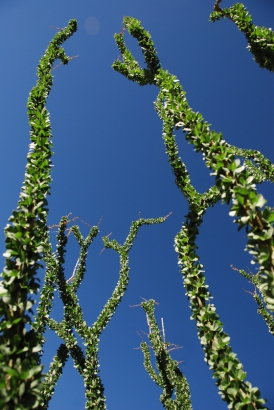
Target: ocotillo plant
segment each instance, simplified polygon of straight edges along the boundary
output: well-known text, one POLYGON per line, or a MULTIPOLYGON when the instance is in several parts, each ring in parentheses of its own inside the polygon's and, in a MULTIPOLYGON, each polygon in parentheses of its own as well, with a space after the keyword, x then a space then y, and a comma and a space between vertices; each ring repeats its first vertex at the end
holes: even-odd
POLYGON ((42 367, 39 363, 39 354, 40 348, 37 336, 33 329, 29 329, 34 301, 30 295, 36 294, 39 284, 36 275, 38 270, 41 266, 41 260, 44 247, 43 232, 46 228, 46 224, 48 211, 46 198, 50 191, 51 151, 51 131, 48 112, 45 104, 53 83, 52 66, 56 59, 60 59, 63 64, 67 64, 69 59, 61 45, 65 41, 77 30, 77 24, 75 20, 71 20, 66 28, 57 33, 49 45, 39 64, 37 72, 38 80, 36 86, 31 90, 27 105, 30 128, 30 142, 24 182, 21 191, 17 209, 13 212, 5 229, 6 243, 6 264, 2 274, 0 310, 1 317, 0 354, 0 406, 4 409, 36 409, 41 399, 40 395, 42 372, 42 367))
POLYGON ((159 329, 155 318, 154 309, 155 301, 152 300, 141 302, 141 306, 144 310, 146 314, 149 331, 148 337, 151 343, 150 347, 143 339, 140 346, 144 356, 144 365, 147 372, 153 381, 162 388, 163 392, 160 398, 162 404, 165 409, 170 410, 182 409, 187 410, 192 410, 192 406, 189 386, 186 378, 179 369, 179 363, 171 358, 170 352, 179 348, 179 346, 166 342, 164 325, 162 320, 162 330, 159 329), (156 358, 156 365, 158 372, 155 371, 151 360, 150 348, 153 350, 156 358), (171 398, 175 393, 175 399, 171 398))
POLYGON ((258 306, 258 310, 257 311, 264 319, 268 328, 270 333, 274 336, 274 319, 273 314, 271 314, 265 306, 265 305, 258 292, 257 291, 259 288, 260 283, 258 274, 253 275, 255 274, 248 273, 242 269, 241 270, 236 268, 231 265, 232 269, 237 271, 251 283, 254 285, 254 292, 246 291, 248 293, 252 295, 254 299, 258 306))
MULTIPOLYGON (((152 40, 149 34, 141 25, 140 21, 130 17, 124 17, 122 31, 114 36, 122 57, 113 63, 113 68, 131 80, 141 85, 155 84, 160 90, 154 106, 163 123, 163 137, 168 158, 178 187, 188 201, 189 211, 180 231, 175 238, 175 249, 177 253, 186 291, 191 304, 192 317, 196 322, 199 337, 205 353, 205 359, 216 378, 222 399, 227 402, 230 409, 266 409, 264 399, 260 398, 260 391, 245 380, 246 375, 241 364, 229 344, 230 337, 224 332, 222 323, 211 300, 212 296, 208 290, 202 264, 197 253, 196 239, 206 210, 221 200, 231 206, 230 215, 234 217, 239 229, 245 228, 248 236, 247 248, 253 256, 253 263, 258 265, 258 271, 253 282, 257 287, 261 296, 259 303, 268 314, 268 326, 273 325, 273 320, 270 312, 274 312, 274 264, 273 231, 274 212, 272 208, 264 206, 266 201, 261 194, 257 194, 256 185, 267 180, 273 182, 273 164, 258 151, 241 149, 230 145, 223 139, 222 134, 211 131, 209 125, 200 113, 195 113, 188 105, 186 94, 177 78, 162 67, 152 40), (196 191, 190 180, 186 166, 179 156, 177 143, 173 131, 182 128, 188 142, 194 145, 195 151, 202 153, 206 166, 211 169, 216 177, 216 184, 202 194, 196 191), (125 44, 124 37, 126 30, 137 40, 145 59, 146 68, 142 69, 125 44), (240 158, 244 159, 242 164, 240 158)), ((229 16, 246 35, 249 42, 249 48, 258 63, 271 71, 274 52, 274 35, 271 29, 258 28, 252 24, 251 19, 243 5, 237 5, 222 12, 217 1, 211 18, 213 21, 221 17, 229 16)))
POLYGON ((214 22, 223 18, 227 18, 234 22, 240 31, 245 34, 248 44, 248 49, 254 56, 255 60, 261 68, 265 68, 272 72, 274 71, 274 54, 273 35, 273 31, 264 27, 259 27, 252 24, 252 18, 246 9, 243 4, 237 3, 229 8, 221 9, 220 4, 222 0, 216 0, 213 11, 210 16, 210 20, 214 22))
POLYGON ((108 237, 103 238, 105 248, 110 248, 116 251, 120 258, 119 280, 112 294, 92 326, 88 326, 83 317, 83 313, 76 294, 78 288, 84 277, 86 269, 86 262, 88 247, 99 232, 98 227, 92 227, 86 239, 84 239, 77 224, 69 229, 74 235, 80 247, 80 254, 72 276, 65 281, 63 263, 64 265, 67 240, 66 229, 69 217, 63 217, 60 222, 57 237, 57 251, 53 252, 47 232, 46 247, 44 258, 47 266, 44 285, 41 294, 37 317, 34 326, 42 346, 44 342, 44 333, 47 326, 57 334, 63 341, 60 345, 47 373, 44 380, 42 393, 43 401, 41 408, 46 409, 54 392, 54 388, 61 374, 69 355, 71 355, 75 367, 83 379, 86 393, 86 409, 106 409, 103 383, 100 378, 99 373, 98 351, 99 337, 111 319, 127 288, 129 280, 129 252, 137 235, 139 228, 143 225, 150 225, 164 222, 168 216, 163 218, 147 219, 142 218, 132 223, 129 233, 123 245, 114 240, 110 241, 108 237), (64 305, 64 318, 60 323, 49 317, 54 299, 54 291, 57 284, 60 297, 64 305), (84 353, 75 336, 76 332, 83 341, 87 349, 84 353))
POLYGON ((91 327, 86 324, 76 293, 85 273, 88 248, 99 231, 97 226, 92 226, 86 240, 82 235, 78 226, 70 227, 80 247, 79 257, 72 276, 66 281, 64 267, 67 240, 66 231, 69 217, 63 217, 58 227, 57 250, 53 252, 47 224, 47 196, 50 190, 50 176, 52 148, 50 123, 45 104, 53 82, 52 66, 56 59, 61 59, 62 64, 67 64, 71 58, 67 57, 60 45, 77 30, 76 20, 71 20, 67 28, 61 29, 50 43, 38 66, 38 79, 37 84, 30 93, 28 101, 28 110, 31 141, 24 181, 17 209, 8 220, 13 223, 5 228, 6 240, 6 266, 2 275, 1 289, 1 331, 0 372, 1 378, 0 403, 2 409, 28 409, 33 408, 46 409, 54 392, 54 388, 63 370, 64 365, 70 354, 84 382, 86 394, 86 409, 106 409, 104 388, 99 375, 98 352, 99 337, 113 315, 123 296, 129 281, 129 262, 128 255, 140 226, 163 223, 169 215, 161 218, 147 219, 141 218, 132 223, 129 233, 123 245, 118 244, 115 240, 110 241, 108 237, 103 238, 105 248, 111 248, 120 255, 120 269, 118 283, 95 323, 91 327), (47 327, 55 332, 63 341, 60 345, 47 373, 42 375, 41 357, 43 353, 42 348, 45 341, 44 334, 47 327), (38 269, 43 267, 39 261, 43 259, 46 266, 45 276, 36 318, 33 323, 31 318, 34 301, 28 294, 36 294, 39 284, 36 276, 38 269), (64 306, 64 319, 59 323, 50 317, 54 295, 56 286, 64 306), (85 353, 80 347, 75 336, 75 331, 82 338, 86 347, 85 353), (33 329, 27 330, 31 325, 33 329))
MULTIPOLYGON (((114 249, 120 255, 120 277, 116 288, 94 324, 90 326, 84 322, 81 308, 76 293, 84 276, 88 248, 98 232, 98 227, 92 227, 86 239, 82 235, 78 226, 70 228, 80 247, 79 257, 72 276, 66 280, 64 266, 67 238, 65 233, 69 218, 64 217, 58 225, 57 250, 53 251, 47 227, 47 196, 50 188, 51 146, 51 134, 49 118, 44 104, 52 86, 52 65, 57 58, 65 65, 71 60, 59 46, 77 30, 76 20, 72 20, 67 27, 59 32, 51 42, 38 67, 38 81, 36 87, 31 91, 28 103, 28 111, 31 130, 31 141, 25 177, 17 209, 13 213, 10 219, 11 224, 6 227, 6 263, 1 284, 0 385, 0 406, 5 409, 47 408, 67 358, 71 355, 75 365, 85 384, 87 408, 106 409, 103 384, 99 376, 98 363, 98 338, 110 320, 124 293, 128 282, 128 254, 140 225, 163 222, 166 218, 140 219, 133 223, 124 245, 104 238, 105 247, 114 249), (41 362, 45 328, 53 329, 62 340, 48 372, 43 378, 41 362), (36 318, 33 323, 31 317, 34 302, 30 294, 36 294, 39 284, 36 275, 43 259, 46 266, 45 281, 36 318), (64 318, 60 323, 49 317, 56 286, 64 306, 64 318), (85 353, 79 345, 75 333, 82 337, 86 345, 85 353)), ((260 391, 245 380, 246 376, 242 365, 229 345, 229 336, 224 332, 222 323, 213 304, 197 251, 196 240, 206 209, 221 200, 231 205, 230 215, 235 217, 240 229, 244 227, 248 235, 247 248, 254 257, 254 264, 259 267, 256 276, 239 270, 259 290, 252 295, 259 306, 259 311, 273 335, 274 286, 273 253, 273 229, 274 213, 272 209, 265 206, 265 199, 257 193, 256 185, 266 180, 273 182, 273 165, 258 151, 241 149, 230 145, 217 133, 212 131, 200 113, 195 113, 189 106, 183 89, 178 79, 162 68, 149 34, 144 30, 138 20, 126 17, 121 34, 115 36, 124 61, 116 61, 113 67, 131 80, 143 85, 154 84, 161 90, 154 106, 163 122, 163 137, 169 162, 176 178, 176 184, 188 201, 189 207, 187 218, 175 239, 175 249, 178 255, 185 286, 206 360, 213 372, 222 397, 232 409, 266 409, 265 402, 260 396, 260 391), (178 149, 173 132, 174 128, 183 130, 189 143, 193 144, 196 151, 201 151, 206 164, 216 176, 216 184, 203 194, 199 193, 191 183, 187 169, 178 154, 178 149), (127 29, 138 40, 144 54, 147 66, 143 71, 124 44, 124 34, 127 29)), ((188 384, 175 362, 170 357, 165 340, 161 335, 155 321, 152 301, 141 304, 147 314, 151 331, 149 337, 156 356, 157 372, 152 368, 147 345, 143 342, 141 347, 145 356, 145 367, 151 377, 163 390, 161 400, 166 409, 190 409, 191 405, 188 384), (175 389, 176 398, 171 397, 175 389)), ((245 33, 250 50, 261 67, 273 71, 274 40, 272 30, 255 27, 243 5, 235 5, 229 9, 220 9, 220 1, 216 1, 211 17, 212 21, 227 17, 231 20, 245 33)))

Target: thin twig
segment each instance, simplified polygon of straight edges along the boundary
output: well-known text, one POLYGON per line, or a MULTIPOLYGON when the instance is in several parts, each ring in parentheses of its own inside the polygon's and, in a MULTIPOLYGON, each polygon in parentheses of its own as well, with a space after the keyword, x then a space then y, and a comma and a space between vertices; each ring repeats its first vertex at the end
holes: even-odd
POLYGON ((170 213, 164 217, 165 221, 171 214, 172 216, 172 212, 168 212, 170 213))
POLYGON ((214 11, 220 12, 222 15, 226 17, 232 21, 234 20, 230 17, 230 15, 226 13, 222 10, 220 6, 219 6, 222 0, 216 0, 215 4, 214 5, 214 11))
POLYGON ((255 286, 255 291, 253 292, 249 292, 251 291, 246 290, 243 288, 241 289, 247 293, 251 294, 253 296, 257 295, 256 294, 256 288, 255 286))
POLYGON ((65 28, 59 28, 55 26, 50 26, 50 28, 53 28, 57 30, 62 30, 65 28))
POLYGON ((165 342, 165 331, 164 324, 164 320, 165 319, 161 318, 162 328, 163 338, 164 344, 165 342))
POLYGON ((184 347, 182 346, 176 346, 176 347, 168 349, 167 350, 168 353, 174 350, 178 350, 184 347))
POLYGON ((102 216, 97 224, 97 227, 99 227, 103 218, 103 216, 102 216))
POLYGON ((78 267, 79 263, 79 257, 74 268, 72 276, 65 282, 68 283, 72 281, 75 275, 77 267, 78 267))
MULTIPOLYGON (((52 71, 58 68, 59 66, 65 64, 62 62, 61 61, 58 65, 53 68, 52 68, 51 72, 52 71)), ((71 60, 72 60, 80 56, 78 55, 74 56, 73 56, 68 59, 71 60)))

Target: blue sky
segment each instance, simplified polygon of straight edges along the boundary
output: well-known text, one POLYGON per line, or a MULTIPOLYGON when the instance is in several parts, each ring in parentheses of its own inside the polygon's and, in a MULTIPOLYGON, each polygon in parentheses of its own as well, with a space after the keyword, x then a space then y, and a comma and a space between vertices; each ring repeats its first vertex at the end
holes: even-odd
MULTIPOLYGON (((119 53, 112 36, 121 30, 123 16, 129 15, 139 19, 152 36, 163 67, 179 78, 192 108, 200 112, 216 131, 221 131, 228 142, 240 147, 258 149, 274 162, 272 137, 274 92, 272 75, 256 65, 246 47, 245 38, 230 21, 223 21, 213 24, 207 21, 215 0, 196 2, 192 0, 143 0, 81 1, 63 0, 1 0, 0 13, 1 74, 0 78, 1 168, 0 178, 1 202, 0 223, 3 228, 16 205, 23 178, 29 139, 29 129, 26 111, 26 103, 29 92, 36 82, 36 66, 55 31, 50 26, 64 27, 71 18, 77 18, 79 30, 64 46, 68 55, 80 57, 54 71, 54 85, 48 101, 54 138, 53 181, 49 205, 49 225, 58 223, 61 217, 70 213, 95 226, 103 215, 99 235, 90 249, 86 277, 78 293, 87 323, 92 324, 110 295, 118 279, 118 257, 111 249, 98 256, 103 246, 100 237, 112 233, 112 238, 124 243, 132 220, 138 219, 138 213, 147 218, 173 214, 163 225, 142 227, 130 255, 131 279, 124 299, 101 337, 100 348, 101 377, 105 387, 108 410, 162 409, 159 390, 144 371, 142 353, 134 348, 139 346, 140 340, 136 331, 147 331, 144 311, 128 306, 140 303, 140 296, 160 303, 156 310, 157 319, 164 318, 167 340, 185 347, 174 353, 174 358, 184 362, 179 366, 189 380, 194 410, 220 410, 228 407, 220 399, 212 375, 204 361, 194 322, 189 320, 190 312, 178 267, 173 242, 187 211, 187 204, 177 188, 167 160, 161 134, 162 125, 153 107, 158 90, 151 86, 141 87, 112 70, 111 65, 119 53), (91 16, 98 22, 96 29, 89 33, 86 27, 91 16)), ((263 320, 257 315, 255 302, 243 289, 253 291, 253 287, 230 268, 231 264, 239 268, 252 269, 251 258, 244 250, 246 240, 244 231, 237 232, 227 206, 220 204, 207 212, 198 242, 199 252, 209 286, 226 332, 230 335, 232 346, 247 371, 247 380, 259 387, 270 408, 274 408, 273 379, 273 340, 263 320)), ((82 381, 69 359, 50 405, 51 410, 84 408, 84 390, 82 381)), ((201 192, 214 183, 201 158, 185 140, 183 133, 177 133, 180 153, 188 168, 195 187, 201 192)), ((274 4, 269 0, 247 0, 245 4, 257 25, 273 26, 274 4)), ((46 370, 59 344, 57 337, 48 331, 44 362, 46 370)), ((70 235, 65 274, 70 277, 77 258, 77 245, 70 235)), ((265 183, 257 189, 273 204, 274 195, 269 183, 265 183)), ((135 41, 126 33, 126 42, 142 64, 142 57, 135 41)), ((62 305, 56 302, 53 312, 54 319, 62 319, 62 305)), ((86 225, 78 222, 84 235, 88 232, 86 225)), ((229 7, 233 3, 225 0, 222 7, 229 7)))

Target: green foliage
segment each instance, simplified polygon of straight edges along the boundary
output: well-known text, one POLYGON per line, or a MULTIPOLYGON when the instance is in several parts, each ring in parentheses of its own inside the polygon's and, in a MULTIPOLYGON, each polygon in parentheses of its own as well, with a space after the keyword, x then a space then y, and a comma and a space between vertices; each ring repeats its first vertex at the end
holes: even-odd
POLYGON ((208 290, 202 264, 196 251, 196 240, 203 217, 208 207, 213 206, 220 200, 231 205, 230 215, 236 217, 235 221, 240 229, 245 227, 248 239, 247 248, 253 256, 253 263, 259 265, 257 286, 261 292, 263 299, 262 305, 272 311, 274 310, 274 267, 273 226, 274 214, 272 208, 264 207, 266 200, 256 191, 256 185, 267 179, 273 181, 273 164, 257 151, 239 149, 225 142, 221 134, 211 130, 209 125, 200 113, 194 112, 188 105, 186 94, 177 78, 162 68, 153 43, 149 35, 135 18, 125 17, 124 28, 120 34, 115 36, 116 43, 122 54, 122 61, 114 61, 113 68, 131 80, 141 85, 154 83, 160 90, 154 107, 163 122, 163 137, 169 162, 176 179, 176 184, 189 203, 189 211, 185 222, 175 238, 175 249, 178 255, 187 295, 191 303, 192 317, 196 322, 199 337, 205 353, 205 360, 213 371, 213 375, 219 388, 222 399, 226 401, 230 409, 265 409, 265 400, 260 397, 260 391, 245 380, 246 375, 242 365, 229 345, 230 338, 223 330, 223 325, 213 304, 209 303, 212 297, 208 290), (194 145, 195 152, 201 152, 206 165, 216 177, 216 184, 202 194, 197 192, 191 182, 186 166, 178 155, 178 148, 173 131, 181 128, 186 135, 187 141, 194 145), (136 39, 141 47, 147 66, 143 71, 126 46, 123 37, 125 29, 136 39), (244 165, 240 161, 236 156, 244 158, 244 165), (151 61, 157 61, 157 65, 152 66, 151 61), (146 53, 144 43, 150 52, 146 53), (155 54, 151 54, 152 49, 155 54))
POLYGON ((37 408, 41 399, 40 393, 41 387, 42 367, 39 363, 39 352, 41 348, 36 334, 33 329, 27 330, 26 326, 31 324, 32 307, 35 302, 30 295, 36 294, 40 284, 35 276, 38 269, 42 266, 39 262, 44 248, 43 236, 42 232, 45 228, 48 210, 46 197, 49 193, 51 179, 50 175, 51 165, 51 131, 48 112, 45 107, 46 100, 52 87, 53 79, 51 72, 52 65, 56 59, 61 59, 63 64, 67 64, 69 59, 60 45, 70 37, 77 29, 77 24, 75 20, 71 20, 66 28, 57 33, 49 45, 38 66, 37 72, 38 80, 36 86, 31 90, 27 105, 30 128, 30 142, 24 182, 21 191, 17 209, 13 212, 5 229, 6 243, 6 264, 2 274, 0 310, 1 317, 0 352, 0 406, 4 409, 30 409, 37 408))
POLYGON ((50 174, 52 149, 49 115, 45 107, 46 99, 53 84, 51 71, 54 61, 59 58, 64 65, 70 60, 60 45, 77 30, 76 20, 71 20, 67 28, 61 30, 50 43, 38 66, 38 82, 31 92, 28 101, 28 110, 31 141, 24 183, 17 210, 13 212, 9 225, 5 228, 7 249, 5 253, 6 263, 0 289, 2 298, 0 307, 2 316, 1 327, 1 404, 3 409, 28 409, 32 408, 47 409, 57 382, 70 355, 74 361, 74 365, 82 377, 85 387, 87 409, 106 409, 104 388, 99 375, 98 348, 100 335, 109 322, 122 299, 129 281, 129 252, 141 226, 162 223, 168 217, 147 219, 142 218, 132 223, 128 236, 123 246, 114 241, 110 241, 108 237, 103 238, 105 248, 111 248, 119 254, 120 260, 119 280, 112 294, 93 325, 89 327, 84 320, 83 313, 76 293, 85 275, 88 248, 99 231, 97 226, 91 228, 88 236, 84 239, 77 225, 70 228, 80 247, 79 257, 72 276, 69 280, 65 279, 64 267, 67 239, 66 230, 69 217, 63 217, 58 227, 57 242, 57 251, 53 252, 47 225, 47 202, 46 197, 49 193, 51 179, 50 174), (44 335, 47 327, 55 332, 63 341, 59 346, 47 373, 43 375, 41 361, 45 340, 44 335), (45 276, 36 318, 33 324, 28 313, 33 314, 32 308, 34 301, 27 294, 36 294, 39 286, 36 274, 38 269, 43 267, 39 261, 43 256, 46 267, 45 276), (64 306, 64 318, 60 323, 50 317, 56 286, 64 306), (75 332, 81 337, 86 347, 85 353, 77 342, 75 332), (32 329, 27 331, 24 324, 32 325, 32 329))
MULTIPOLYGON (((47 409, 57 382, 70 355, 85 384, 86 409, 106 409, 104 389, 99 373, 99 338, 120 303, 129 283, 129 252, 141 226, 162 223, 168 218, 140 219, 132 223, 129 233, 123 245, 107 237, 103 238, 104 246, 118 253, 120 260, 119 281, 92 327, 86 324, 76 292, 84 278, 89 247, 99 231, 97 226, 92 227, 85 239, 76 225, 70 228, 79 245, 79 257, 71 277, 66 281, 64 267, 66 250, 68 217, 63 217, 58 225, 57 248, 53 251, 47 225, 47 196, 50 190, 50 176, 52 148, 49 115, 45 105, 53 83, 52 66, 56 58, 66 65, 70 59, 60 45, 77 30, 77 21, 71 20, 68 26, 55 35, 39 64, 37 85, 31 90, 27 104, 31 138, 24 181, 17 208, 12 214, 5 229, 6 241, 6 262, 0 286, 1 331, 0 336, 0 404, 2 409, 47 409), (47 326, 62 339, 47 374, 43 375, 41 361, 47 326), (36 317, 32 323, 33 294, 37 293, 39 285, 36 275, 43 257, 46 266, 44 282, 36 317), (50 317, 56 287, 64 307, 64 318, 59 323, 50 317), (85 351, 79 346, 76 334, 84 341, 85 351)), ((258 389, 247 382, 243 366, 229 344, 229 339, 214 305, 197 251, 196 239, 206 211, 220 201, 230 205, 230 214, 238 225, 238 230, 245 228, 248 240, 246 248, 253 257, 253 263, 258 267, 255 276, 240 269, 241 274, 255 286, 254 298, 258 306, 258 312, 264 319, 270 332, 274 334, 273 314, 274 308, 274 248, 273 233, 274 209, 266 206, 266 200, 257 191, 257 185, 265 181, 274 182, 273 164, 258 151, 238 148, 227 143, 220 134, 213 131, 200 113, 194 112, 188 104, 186 94, 177 78, 162 67, 150 35, 135 18, 125 17, 123 30, 114 37, 123 58, 113 62, 113 68, 129 79, 141 85, 153 84, 160 90, 154 107, 163 123, 163 138, 168 159, 178 187, 188 202, 188 215, 175 239, 175 246, 188 299, 208 365, 212 371, 221 395, 231 409, 267 409, 258 389), (213 186, 201 195, 192 184, 186 166, 179 156, 173 128, 182 130, 196 151, 202 153, 205 164, 216 178, 213 186), (146 68, 142 69, 125 44, 124 37, 126 30, 137 39, 146 63, 146 68)), ((154 300, 140 303, 146 314, 149 327, 149 337, 156 359, 157 372, 153 368, 148 344, 141 342, 145 368, 154 382, 162 388, 161 402, 166 409, 192 409, 189 386, 176 361, 171 358, 169 346, 157 325, 154 314, 154 300)), ((242 4, 236 4, 228 9, 220 9, 221 0, 217 0, 210 18, 213 22, 227 16, 246 35, 248 46, 259 66, 274 72, 274 36, 272 30, 253 26, 251 17, 242 4)))
POLYGON ((233 6, 229 8, 221 9, 220 4, 222 0, 216 0, 213 11, 210 16, 210 20, 213 22, 220 20, 222 18, 227 18, 234 22, 240 31, 245 34, 248 44, 248 49, 254 56, 254 58, 261 68, 265 68, 274 73, 274 34, 271 28, 259 27, 252 24, 252 18, 242 3, 235 3, 233 6))
POLYGON ((192 406, 190 398, 190 392, 188 383, 185 377, 180 370, 178 366, 179 363, 171 358, 169 352, 175 350, 179 347, 165 341, 164 327, 162 330, 164 336, 162 336, 155 319, 154 310, 155 300, 150 300, 140 303, 146 313, 149 329, 149 333, 148 337, 152 345, 151 347, 155 354, 158 373, 153 369, 149 348, 146 342, 142 341, 140 346, 144 355, 144 365, 147 372, 154 382, 163 389, 163 393, 160 398, 161 402, 166 410, 171 410, 181 409, 188 410, 192 410, 192 406), (171 399, 175 389, 176 399, 171 399))
POLYGON ((260 296, 261 292, 260 286, 260 282, 258 274, 254 275, 250 274, 243 270, 240 270, 236 268, 232 267, 232 269, 239 271, 240 274, 247 279, 254 285, 255 289, 253 293, 246 291, 246 292, 250 293, 253 297, 258 306, 258 308, 257 312, 262 316, 265 321, 270 333, 274 336, 274 319, 273 315, 269 313, 269 312, 266 308, 264 303, 260 296), (259 292, 256 292, 258 288, 259 292))
POLYGON ((123 21, 124 22, 124 26, 122 30, 119 34, 115 34, 114 36, 117 46, 121 53, 127 64, 125 64, 121 61, 119 59, 114 62, 112 67, 127 77, 129 80, 138 82, 141 85, 154 84, 154 73, 157 72, 160 67, 160 63, 155 49, 149 33, 144 30, 138 20, 125 17, 123 21), (132 55, 130 51, 126 48, 124 40, 124 33, 130 25, 130 33, 136 38, 147 63, 147 69, 142 69, 132 55))
POLYGON ((33 325, 38 335, 41 345, 45 342, 43 335, 47 326, 57 334, 65 343, 61 343, 46 375, 43 386, 43 403, 41 408, 46 409, 54 392, 54 388, 61 374, 69 355, 71 355, 75 367, 83 379, 86 393, 86 409, 106 409, 105 403, 104 388, 99 375, 98 347, 100 335, 114 314, 127 288, 129 280, 129 252, 141 226, 161 223, 165 221, 167 217, 150 219, 140 219, 132 223, 129 233, 123 245, 118 244, 115 240, 110 241, 108 237, 103 238, 105 248, 110 248, 117 252, 120 258, 119 280, 110 298, 107 302, 93 325, 89 327, 84 320, 83 313, 76 293, 84 277, 88 249, 94 239, 99 232, 98 227, 92 227, 86 239, 81 235, 78 225, 70 228, 80 247, 79 258, 72 276, 69 280, 65 280, 64 269, 65 256, 67 240, 66 229, 69 217, 63 217, 60 222, 57 237, 57 251, 53 253, 48 232, 44 233, 47 237, 46 244, 46 252, 44 252, 44 259, 47 265, 44 285, 41 294, 36 320, 33 325), (60 297, 64 305, 64 319, 59 323, 49 316, 52 309, 55 285, 57 286, 60 297), (75 332, 79 335, 83 341, 86 348, 85 354, 76 339, 75 332))

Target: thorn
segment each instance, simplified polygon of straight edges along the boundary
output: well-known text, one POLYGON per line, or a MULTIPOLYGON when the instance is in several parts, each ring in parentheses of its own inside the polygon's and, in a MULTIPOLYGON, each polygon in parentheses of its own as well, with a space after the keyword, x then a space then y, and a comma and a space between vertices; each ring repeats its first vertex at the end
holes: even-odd
POLYGON ((97 224, 97 227, 99 227, 101 222, 103 218, 103 216, 102 216, 97 224))
POLYGON ((50 28, 53 28, 57 30, 62 30, 65 28, 61 28, 54 26, 50 26, 50 28))
POLYGON ((173 212, 168 212, 170 213, 164 217, 165 221, 172 213, 173 212))
POLYGON ((105 248, 104 248, 100 251, 99 256, 107 249, 105 248))
MULTIPOLYGON (((51 69, 51 71, 55 70, 56 69, 64 63, 62 62, 60 62, 60 63, 56 65, 56 66, 51 69)), ((80 56, 78 55, 70 57, 69 56, 69 61, 74 59, 80 56)))
POLYGON ((165 319, 161 318, 162 328, 163 338, 164 344, 165 342, 165 331, 164 324, 164 320, 165 319))
POLYGON ((257 293, 255 292, 253 293, 249 291, 242 288, 242 290, 246 292, 247 293, 251 294, 253 296, 257 293))
POLYGON ((167 349, 167 351, 168 353, 174 350, 178 350, 184 347, 182 346, 180 346, 174 345, 177 346, 170 349, 167 349))
POLYGON ((86 222, 84 220, 80 219, 81 222, 86 225, 90 227, 91 229, 92 227, 92 226, 86 222))

